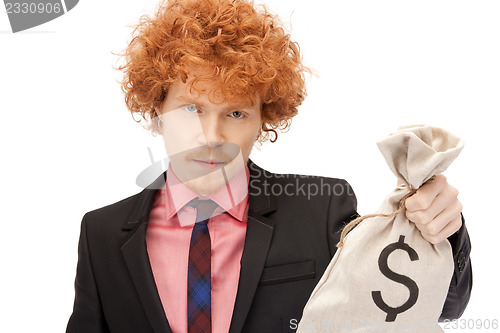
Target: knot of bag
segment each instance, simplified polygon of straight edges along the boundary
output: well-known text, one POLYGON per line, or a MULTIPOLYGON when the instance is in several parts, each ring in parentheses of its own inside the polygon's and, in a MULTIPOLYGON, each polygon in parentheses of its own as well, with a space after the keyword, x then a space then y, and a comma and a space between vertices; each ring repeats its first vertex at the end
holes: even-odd
MULTIPOLYGON (((369 214, 358 217, 348 223, 343 229, 341 233, 340 240, 336 245, 337 249, 344 245, 344 240, 347 234, 357 225, 364 220, 369 218, 380 217, 384 217, 388 218, 397 216, 400 213, 405 209, 405 202, 407 198, 408 198, 417 192, 417 189, 409 187, 409 192, 401 199, 400 203, 399 208, 391 213, 387 214, 380 213, 378 214, 369 214)), ((435 176, 433 176, 426 182, 429 182, 435 179, 435 176)))
POLYGON ((436 175, 444 171, 458 155, 463 147, 463 140, 441 128, 423 125, 401 126, 395 133, 377 143, 378 146, 390 168, 399 180, 408 185, 409 192, 401 200, 398 209, 389 214, 371 214, 358 217, 347 224, 342 231, 340 240, 336 247, 343 246, 345 236, 358 224, 368 218, 379 217, 395 217, 405 209, 405 200, 416 192, 418 188, 424 184, 433 180, 436 175))

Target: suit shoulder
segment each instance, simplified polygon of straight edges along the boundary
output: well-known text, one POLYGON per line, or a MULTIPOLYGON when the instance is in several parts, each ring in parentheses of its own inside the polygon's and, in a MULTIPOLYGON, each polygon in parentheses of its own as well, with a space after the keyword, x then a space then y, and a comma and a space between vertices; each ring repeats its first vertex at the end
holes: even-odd
POLYGON ((325 176, 313 175, 306 174, 276 173, 269 173, 276 182, 294 182, 298 181, 306 183, 324 183, 345 185, 350 186, 348 182, 345 179, 325 176))
POLYGON ((84 214, 84 219, 89 223, 99 223, 104 220, 111 221, 122 221, 128 217, 131 213, 134 208, 139 196, 142 193, 140 192, 120 200, 98 208, 89 211, 84 214))
POLYGON ((257 165, 253 161, 249 161, 249 168, 251 176, 251 179, 258 181, 269 180, 275 183, 287 183, 300 181, 302 183, 321 183, 338 184, 350 186, 348 182, 344 179, 324 176, 312 175, 305 174, 283 173, 278 173, 269 171, 257 165))
MULTIPOLYGON (((303 174, 281 173, 271 173, 269 172, 266 177, 269 181, 268 188, 274 194, 285 194, 284 197, 290 197, 290 194, 300 199, 307 198, 307 201, 315 202, 318 200, 322 200, 329 198, 328 200, 333 200, 338 203, 349 202, 349 205, 357 206, 357 201, 356 196, 351 186, 345 179, 341 178, 303 174)), ((277 197, 283 197, 279 195, 277 197)))

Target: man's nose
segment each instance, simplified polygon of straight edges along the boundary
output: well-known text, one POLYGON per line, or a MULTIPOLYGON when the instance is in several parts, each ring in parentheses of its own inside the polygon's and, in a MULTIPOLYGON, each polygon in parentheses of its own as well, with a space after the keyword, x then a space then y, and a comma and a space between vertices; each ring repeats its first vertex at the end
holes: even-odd
POLYGON ((215 145, 213 144, 221 143, 225 141, 224 134, 224 127, 223 122, 219 119, 217 115, 210 115, 201 120, 201 122, 203 133, 203 138, 200 138, 203 140, 203 144, 210 144, 210 146, 215 145))

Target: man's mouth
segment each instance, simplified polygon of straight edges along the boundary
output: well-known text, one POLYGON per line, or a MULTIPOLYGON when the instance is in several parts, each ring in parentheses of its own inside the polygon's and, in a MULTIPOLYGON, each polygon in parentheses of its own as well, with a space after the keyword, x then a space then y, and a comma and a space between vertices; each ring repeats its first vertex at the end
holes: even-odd
POLYGON ((193 159, 191 160, 198 164, 205 167, 210 167, 214 168, 221 167, 227 164, 228 163, 224 161, 214 160, 196 159, 193 159))

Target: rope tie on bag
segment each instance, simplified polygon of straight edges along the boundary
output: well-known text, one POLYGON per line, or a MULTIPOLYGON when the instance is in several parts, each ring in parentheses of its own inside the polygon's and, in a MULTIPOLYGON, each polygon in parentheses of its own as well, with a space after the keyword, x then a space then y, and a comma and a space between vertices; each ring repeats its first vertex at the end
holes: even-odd
MULTIPOLYGON (((409 187, 410 191, 400 200, 400 205, 398 209, 391 213, 387 214, 380 213, 378 214, 369 214, 362 216, 360 216, 353 220, 348 223, 343 229, 340 238, 340 240, 335 247, 339 248, 343 246, 346 235, 355 227, 364 220, 369 218, 382 217, 388 218, 397 216, 400 213, 405 210, 405 202, 407 198, 408 198, 417 192, 417 189, 409 187)), ((430 182, 436 178, 433 176, 423 184, 430 182)))

